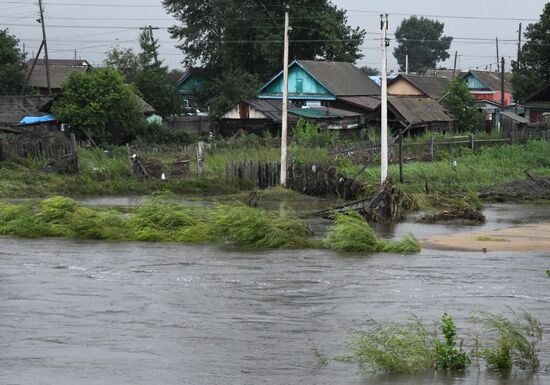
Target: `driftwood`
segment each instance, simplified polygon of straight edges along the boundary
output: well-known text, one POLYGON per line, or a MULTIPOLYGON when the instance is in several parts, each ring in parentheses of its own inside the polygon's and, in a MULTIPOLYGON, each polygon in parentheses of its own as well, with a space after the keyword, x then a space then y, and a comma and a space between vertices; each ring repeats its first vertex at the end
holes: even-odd
POLYGON ((479 224, 483 224, 486 222, 486 218, 481 211, 466 207, 450 206, 449 208, 435 213, 427 213, 418 218, 416 222, 427 223, 431 223, 443 221, 464 220, 472 223, 479 224))
POLYGON ((51 161, 46 164, 41 170, 43 172, 66 173, 66 174, 77 173, 79 168, 78 165, 78 153, 72 153, 66 155, 62 157, 51 161))
POLYGON ((334 214, 343 213, 350 210, 356 211, 362 215, 370 221, 379 222, 395 222, 402 218, 402 208, 403 194, 392 182, 389 177, 382 185, 378 191, 371 197, 353 202, 327 210, 310 214, 313 216, 319 216, 327 218, 331 218, 334 214))
POLYGON ((532 175, 526 170, 525 172, 527 179, 523 180, 517 180, 501 186, 498 186, 482 190, 479 193, 480 198, 498 201, 519 200, 542 199, 550 199, 550 177, 544 177, 532 175))
POLYGON ((178 178, 185 177, 190 175, 190 160, 178 160, 174 162, 166 163, 162 163, 159 159, 153 158, 143 158, 138 155, 137 151, 128 145, 127 146, 129 165, 132 176, 141 177, 148 179, 156 179, 169 178, 178 178))

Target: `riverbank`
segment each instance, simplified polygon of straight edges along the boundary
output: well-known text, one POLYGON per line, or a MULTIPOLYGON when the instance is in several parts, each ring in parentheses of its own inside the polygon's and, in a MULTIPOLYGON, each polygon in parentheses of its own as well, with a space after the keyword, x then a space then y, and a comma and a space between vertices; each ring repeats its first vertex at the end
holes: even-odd
POLYGON ((431 249, 469 251, 502 252, 545 252, 550 251, 550 223, 541 223, 539 224, 529 224, 499 229, 492 231, 466 233, 443 235, 431 237, 421 241, 423 248, 431 249))

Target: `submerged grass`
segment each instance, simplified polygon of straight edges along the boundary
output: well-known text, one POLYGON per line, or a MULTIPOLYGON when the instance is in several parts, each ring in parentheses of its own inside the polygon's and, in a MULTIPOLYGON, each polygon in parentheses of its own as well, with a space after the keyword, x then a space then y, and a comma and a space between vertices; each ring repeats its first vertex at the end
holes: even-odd
POLYGON ((355 211, 349 211, 342 214, 336 214, 334 218, 335 224, 323 241, 323 246, 334 250, 352 252, 368 253, 377 252, 400 253, 404 254, 411 253, 416 253, 421 250, 420 246, 416 239, 411 235, 405 236, 402 240, 397 242, 393 241, 381 240, 363 217, 355 211))

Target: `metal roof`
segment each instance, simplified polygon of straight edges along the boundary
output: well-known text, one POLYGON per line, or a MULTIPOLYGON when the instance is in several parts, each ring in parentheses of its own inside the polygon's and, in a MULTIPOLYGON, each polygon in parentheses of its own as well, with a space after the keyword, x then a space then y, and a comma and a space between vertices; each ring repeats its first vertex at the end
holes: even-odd
POLYGON ((340 97, 337 99, 354 106, 363 108, 370 111, 375 110, 381 103, 380 96, 353 96, 351 97, 340 97))
POLYGON ((367 74, 360 69, 356 67, 351 63, 308 60, 298 60, 297 63, 331 91, 336 97, 345 96, 355 96, 380 95, 380 88, 367 74))
MULTIPOLYGON (((405 97, 389 97, 388 102, 389 108, 398 114, 403 118, 405 123, 410 124, 429 108, 435 101, 429 98, 405 97)), ((453 121, 452 117, 447 113, 442 105, 437 102, 423 117, 415 122, 419 124, 433 122, 449 122, 453 121)))
POLYGON ((450 82, 450 79, 445 77, 425 76, 401 74, 391 83, 398 81, 399 79, 403 79, 411 84, 427 96, 429 97, 436 98, 440 97, 450 82))
POLYGON ((529 120, 514 113, 509 111, 503 111, 505 112, 501 112, 500 115, 511 119, 520 123, 530 123, 530 121, 529 120))
POLYGON ((25 116, 39 116, 43 115, 40 111, 41 107, 42 107, 53 100, 53 98, 48 96, 0 96, 0 125, 3 124, 7 125, 18 124, 21 118, 25 116))
MULTIPOLYGON (((50 84, 52 89, 60 89, 62 84, 69 76, 73 71, 84 72, 91 69, 91 65, 85 60, 49 59, 50 84)), ((30 87, 47 89, 47 78, 45 62, 43 59, 38 59, 28 83, 29 88, 30 87)), ((27 75, 32 67, 32 60, 27 62, 27 75)))
POLYGON ((334 119, 350 117, 356 117, 362 115, 359 113, 334 108, 326 107, 322 107, 314 108, 310 107, 308 108, 298 108, 290 109, 289 113, 297 115, 303 117, 313 119, 334 119))
MULTIPOLYGON (((495 72, 475 70, 471 70, 464 74, 462 78, 466 78, 470 74, 476 77, 492 91, 501 91, 501 73, 495 72)), ((511 73, 504 73, 504 87, 506 92, 512 92, 513 90, 512 84, 511 82, 513 74, 511 73)))

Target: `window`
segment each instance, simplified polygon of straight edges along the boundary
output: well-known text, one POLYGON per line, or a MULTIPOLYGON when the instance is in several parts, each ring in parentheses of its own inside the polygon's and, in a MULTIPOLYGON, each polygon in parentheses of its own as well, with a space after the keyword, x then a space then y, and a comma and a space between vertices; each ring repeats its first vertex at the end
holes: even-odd
POLYGON ((302 94, 303 92, 303 79, 298 78, 297 80, 296 78, 296 93, 298 94, 302 94))

